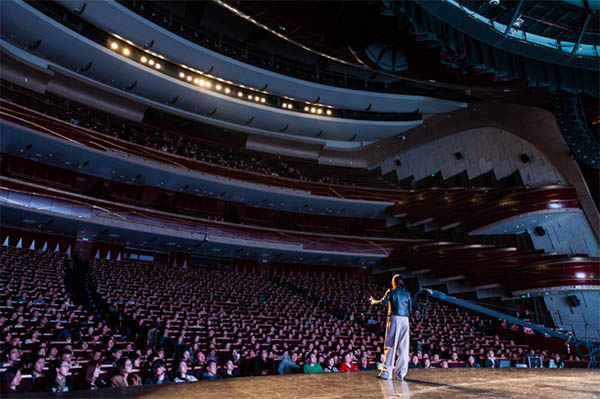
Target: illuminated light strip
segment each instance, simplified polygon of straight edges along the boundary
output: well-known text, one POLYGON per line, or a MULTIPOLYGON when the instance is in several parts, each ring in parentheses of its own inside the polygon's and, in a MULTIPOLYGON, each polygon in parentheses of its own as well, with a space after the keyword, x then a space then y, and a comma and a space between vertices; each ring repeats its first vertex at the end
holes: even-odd
MULTIPOLYGON (((198 86, 209 89, 213 87, 213 83, 206 77, 209 76, 214 82, 214 88, 218 91, 224 91, 224 93, 234 95, 234 88, 238 87, 237 97, 256 103, 267 104, 267 98, 257 95, 257 90, 252 90, 245 93, 238 88, 243 88, 247 90, 246 86, 229 82, 230 87, 224 86, 224 80, 204 73, 188 66, 182 65, 183 71, 178 72, 177 75, 182 81, 198 86), (195 72, 196 76, 187 73, 191 71, 195 72)), ((134 57, 129 57, 134 55, 131 49, 112 39, 107 45, 110 49, 132 59, 138 59, 140 63, 158 70, 163 69, 163 65, 147 55, 151 55, 162 60, 167 60, 163 56, 148 50, 144 51, 136 49, 140 54, 134 57)), ((332 108, 326 108, 321 104, 309 104, 311 107, 304 107, 304 110, 312 114, 332 116, 334 112, 332 108)), ((285 102, 281 104, 282 109, 293 110, 296 108, 291 102, 300 102, 300 101, 287 97, 285 97, 289 102, 285 102)), ((116 35, 115 36, 120 40, 130 45, 131 47, 135 47, 133 43, 116 35)), ((299 111, 303 107, 298 107, 299 111)))

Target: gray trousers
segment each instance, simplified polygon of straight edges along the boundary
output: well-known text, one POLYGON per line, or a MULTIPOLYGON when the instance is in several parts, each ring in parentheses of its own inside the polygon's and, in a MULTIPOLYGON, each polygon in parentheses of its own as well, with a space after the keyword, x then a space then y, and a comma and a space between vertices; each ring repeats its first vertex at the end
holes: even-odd
POLYGON ((394 375, 398 378, 404 378, 407 374, 409 362, 409 346, 410 342, 409 335, 409 321, 408 317, 400 316, 389 316, 386 328, 385 347, 384 351, 385 359, 382 369, 379 375, 380 378, 391 379, 394 375), (399 350, 399 356, 396 355, 399 350))

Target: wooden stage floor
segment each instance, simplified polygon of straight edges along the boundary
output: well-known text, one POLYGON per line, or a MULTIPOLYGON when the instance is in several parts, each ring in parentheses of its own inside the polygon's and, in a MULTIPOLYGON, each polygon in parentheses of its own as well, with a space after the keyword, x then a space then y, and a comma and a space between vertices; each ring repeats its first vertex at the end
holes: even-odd
MULTIPOLYGON (((600 398, 600 372, 581 369, 508 369, 423 369, 411 370, 404 381, 387 381, 376 378, 376 372, 360 372, 349 374, 308 374, 260 377, 252 377, 192 383, 134 387, 119 389, 106 389, 95 391, 82 391, 63 394, 34 394, 34 398, 77 398, 86 399, 109 398, 157 398, 180 399, 266 398, 270 399, 283 398, 339 399, 358 398, 364 399, 375 398, 447 399, 500 398, 530 399, 534 398, 571 399, 600 398)), ((13 397, 26 397, 20 394, 13 397)))

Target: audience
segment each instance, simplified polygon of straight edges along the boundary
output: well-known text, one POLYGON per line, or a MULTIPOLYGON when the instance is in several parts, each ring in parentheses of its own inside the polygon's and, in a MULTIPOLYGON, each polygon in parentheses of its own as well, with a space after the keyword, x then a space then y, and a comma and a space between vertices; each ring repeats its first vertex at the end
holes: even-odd
POLYGON ((213 380, 220 379, 221 377, 217 372, 217 362, 214 360, 210 360, 207 365, 206 370, 206 371, 202 376, 201 380, 213 380))
POLYGON ((398 187, 384 179, 367 171, 353 168, 347 173, 348 169, 314 164, 298 161, 285 161, 279 157, 261 156, 239 150, 235 152, 217 143, 199 139, 197 131, 212 128, 185 122, 192 127, 178 127, 174 125, 167 130, 157 126, 161 122, 157 122, 153 125, 121 121, 116 117, 57 96, 47 93, 42 95, 2 80, 0 84, 2 98, 13 103, 30 108, 82 128, 91 129, 97 132, 160 151, 226 167, 272 176, 329 184, 373 187, 393 189, 398 187))
POLYGON ((285 351, 282 359, 278 367, 278 373, 283 375, 284 374, 291 374, 298 371, 300 367, 297 363, 298 355, 294 351, 291 356, 288 355, 288 351, 285 351))
POLYGON ((142 381, 140 377, 133 373, 133 365, 131 359, 127 358, 120 358, 116 363, 115 371, 114 375, 110 378, 110 387, 121 387, 141 385, 142 381))
POLYGON ((339 367, 339 372, 348 372, 359 371, 358 366, 352 362, 353 358, 353 356, 351 352, 346 352, 343 357, 343 361, 339 367))
POLYGON ((1 382, 0 393, 5 394, 16 393, 20 391, 18 389, 21 382, 21 376, 22 376, 20 368, 17 366, 10 366, 4 373, 1 378, 1 382))
MULTIPOLYGON (((94 390, 105 387, 106 385, 103 380, 100 379, 101 371, 100 363, 93 361, 88 363, 87 363, 80 374, 78 383, 76 385, 77 389, 84 390, 94 390)), ((112 379, 111 378, 111 386, 117 386, 112 384, 112 379)), ((125 384, 120 386, 126 386, 125 384)))
POLYGON ((465 367, 468 368, 479 368, 481 367, 480 364, 476 362, 475 358, 473 355, 469 355, 465 364, 465 367))
POLYGON ((177 373, 176 373, 173 381, 177 383, 186 382, 194 382, 199 380, 194 376, 189 374, 188 373, 188 365, 186 360, 180 360, 177 364, 177 373))
POLYGON ((496 366, 496 361, 494 352, 491 350, 487 352, 487 357, 485 361, 485 367, 488 368, 495 368, 496 366))
MULTIPOLYGON (((65 392, 73 390, 72 380, 77 381, 77 389, 96 389, 108 386, 123 387, 141 384, 163 384, 171 381, 178 382, 302 372, 309 373, 368 370, 380 367, 382 362, 385 310, 362 306, 372 293, 383 294, 385 288, 370 283, 305 275, 270 277, 235 269, 176 267, 168 265, 94 259, 89 271, 92 300, 98 311, 94 315, 75 304, 66 289, 65 278, 67 259, 63 254, 2 247, 0 253, 2 284, 6 287, 0 297, 0 305, 7 311, 0 315, 4 367, 2 377, 2 390, 65 392), (20 369, 27 370, 28 384, 20 384, 20 369)), ((530 354, 550 360, 549 367, 567 367, 559 354, 552 354, 489 335, 490 320, 479 315, 447 304, 430 300, 425 313, 417 312, 411 317, 411 368, 497 366, 495 359, 510 360, 514 364, 530 354)), ((571 354, 570 361, 579 359, 571 354)))
POLYGON ((70 375, 70 365, 68 361, 64 360, 57 360, 51 365, 47 383, 45 386, 44 391, 49 392, 69 392, 73 390, 70 375))
POLYGON ((315 354, 314 353, 310 353, 306 362, 303 367, 303 372, 307 374, 312 373, 322 373, 323 371, 322 367, 321 365, 317 363, 317 358, 315 354))
POLYGON ((162 360, 158 359, 153 362, 151 368, 150 373, 144 384, 149 385, 154 385, 170 383, 171 382, 169 378, 166 374, 166 363, 162 360))

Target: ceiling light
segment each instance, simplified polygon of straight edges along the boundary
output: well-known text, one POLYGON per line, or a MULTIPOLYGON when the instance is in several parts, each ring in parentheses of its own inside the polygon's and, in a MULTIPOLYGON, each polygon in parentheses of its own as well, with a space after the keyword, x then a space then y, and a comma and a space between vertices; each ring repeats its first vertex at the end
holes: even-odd
POLYGON ((315 113, 316 112, 316 108, 312 107, 310 110, 311 113, 315 113))
POLYGON ((306 107, 305 105, 304 110, 308 112, 309 111, 309 107, 307 105, 306 107))
POLYGON ((200 86, 204 87, 206 83, 203 79, 199 81, 200 86))
POLYGON ((322 114, 322 109, 318 109, 317 112, 318 114, 322 114))
POLYGON ((147 58, 144 56, 142 56, 140 60, 141 60, 142 63, 146 63, 147 62, 147 58))
POLYGON ((242 92, 238 92, 238 97, 242 97, 243 93, 242 92))
POLYGON ((328 110, 326 111, 327 115, 331 115, 332 113, 332 111, 330 110, 328 110))
POLYGON ((576 278, 581 279, 585 279, 586 277, 586 273, 582 272, 576 272, 575 275, 576 278))
POLYGON ((263 99, 262 97, 260 101, 262 102, 260 103, 265 103, 266 101, 267 100, 263 97, 263 99))
POLYGON ((288 104, 288 109, 292 109, 293 107, 293 105, 292 104, 288 104))
POLYGON ((130 55, 130 50, 128 48, 124 48, 122 51, 123 55, 128 56, 130 55))
POLYGON ((209 88, 211 88, 212 85, 210 81, 207 81, 206 83, 206 87, 209 88))
POLYGON ((182 72, 180 72, 179 75, 180 78, 185 78, 185 74, 182 72))
POLYGON ((155 63, 155 61, 151 59, 150 59, 148 63, 150 64, 148 65, 154 65, 155 63))
POLYGON ((250 99, 252 99, 252 95, 249 94, 248 97, 248 99, 252 100, 250 99))
POLYGON ((187 77, 187 81, 192 81, 192 76, 188 75, 187 77))
POLYGON ((287 108, 287 104, 285 103, 283 103, 282 106, 283 108, 287 108))
POLYGON ((194 81, 195 84, 199 84, 200 82, 201 81, 197 78, 195 78, 194 81))
POLYGON ((116 42, 112 42, 110 46, 113 50, 117 50, 118 48, 118 44, 116 42))
POLYGON ((225 88, 225 93, 228 94, 232 91, 228 88, 225 88))
POLYGON ((160 63, 156 63, 155 68, 157 69, 161 69, 161 64, 160 63))
POLYGON ((220 86, 222 85, 218 84, 216 86, 216 90, 219 90, 220 91, 222 87, 220 86))
POLYGON ((260 101, 260 97, 259 96, 255 96, 254 100, 255 98, 255 101, 259 102, 257 101, 260 101))

